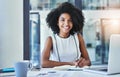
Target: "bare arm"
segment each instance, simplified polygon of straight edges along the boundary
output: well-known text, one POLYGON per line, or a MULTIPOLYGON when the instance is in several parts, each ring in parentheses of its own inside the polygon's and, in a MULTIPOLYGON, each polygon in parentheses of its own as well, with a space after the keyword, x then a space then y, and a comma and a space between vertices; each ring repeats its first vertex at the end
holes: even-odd
POLYGON ((50 56, 50 52, 51 52, 53 44, 52 43, 52 38, 50 37, 48 37, 46 41, 45 46, 43 50, 42 57, 42 67, 50 68, 53 67, 63 65, 74 65, 74 63, 72 62, 61 62, 49 60, 50 56))
POLYGON ((78 62, 78 66, 81 67, 86 66, 90 66, 91 64, 91 62, 89 56, 87 52, 87 50, 85 46, 85 44, 83 38, 79 33, 78 36, 80 46, 81 56, 81 58, 76 62, 78 62))

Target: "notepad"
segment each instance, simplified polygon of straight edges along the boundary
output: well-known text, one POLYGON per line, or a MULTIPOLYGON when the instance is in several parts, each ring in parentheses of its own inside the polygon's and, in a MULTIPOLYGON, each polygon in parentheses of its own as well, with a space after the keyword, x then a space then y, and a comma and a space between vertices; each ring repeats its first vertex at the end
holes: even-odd
POLYGON ((68 65, 65 65, 61 66, 57 66, 52 69, 59 70, 73 71, 81 71, 85 68, 87 68, 87 66, 81 68, 79 67, 68 65))

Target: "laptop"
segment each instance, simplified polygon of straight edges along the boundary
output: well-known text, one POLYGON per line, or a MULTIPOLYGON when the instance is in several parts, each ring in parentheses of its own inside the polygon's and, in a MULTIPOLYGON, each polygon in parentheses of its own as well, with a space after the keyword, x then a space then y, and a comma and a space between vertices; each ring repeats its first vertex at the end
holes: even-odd
POLYGON ((98 68, 97 66, 93 67, 92 66, 89 68, 83 70, 86 71, 87 71, 96 73, 109 75, 114 74, 118 74, 119 73, 120 75, 120 59, 119 61, 120 57, 120 34, 113 34, 112 36, 111 34, 110 40, 109 49, 109 53, 108 62, 107 66, 101 67, 98 65, 98 68))

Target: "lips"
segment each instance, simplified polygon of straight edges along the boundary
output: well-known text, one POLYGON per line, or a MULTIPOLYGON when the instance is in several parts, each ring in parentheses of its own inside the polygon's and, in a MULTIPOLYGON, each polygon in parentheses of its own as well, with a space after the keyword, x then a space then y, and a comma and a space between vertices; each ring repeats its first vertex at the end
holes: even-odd
POLYGON ((63 29, 69 30, 70 27, 66 26, 62 28, 65 28, 63 29))
POLYGON ((70 27, 69 26, 65 26, 64 28, 63 26, 63 31, 65 32, 69 32, 70 31, 70 27))

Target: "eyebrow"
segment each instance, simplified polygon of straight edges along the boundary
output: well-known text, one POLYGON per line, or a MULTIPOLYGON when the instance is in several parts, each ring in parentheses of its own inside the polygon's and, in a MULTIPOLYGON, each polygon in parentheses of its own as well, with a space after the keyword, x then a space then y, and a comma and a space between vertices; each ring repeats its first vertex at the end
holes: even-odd
MULTIPOLYGON (((60 19, 63 18, 61 19, 66 19, 64 17, 60 17, 60 19)), ((67 20, 73 20, 71 18, 67 20)))

